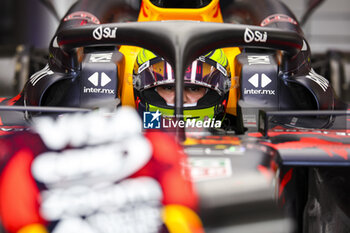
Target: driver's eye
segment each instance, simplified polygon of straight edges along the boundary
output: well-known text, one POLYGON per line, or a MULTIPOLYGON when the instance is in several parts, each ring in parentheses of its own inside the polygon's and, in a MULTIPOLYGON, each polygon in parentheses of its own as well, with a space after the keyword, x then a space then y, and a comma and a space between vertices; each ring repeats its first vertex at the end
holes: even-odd
POLYGON ((163 90, 171 91, 174 90, 174 86, 169 85, 165 85, 161 87, 163 90))
POLYGON ((186 89, 189 91, 193 92, 197 92, 201 89, 198 87, 187 87, 186 89))

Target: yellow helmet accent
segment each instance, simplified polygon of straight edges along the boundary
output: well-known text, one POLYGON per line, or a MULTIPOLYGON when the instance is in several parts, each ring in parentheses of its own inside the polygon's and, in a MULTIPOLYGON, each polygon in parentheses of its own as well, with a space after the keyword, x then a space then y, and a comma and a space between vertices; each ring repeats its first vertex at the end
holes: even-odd
POLYGON ((179 205, 166 205, 163 209, 162 218, 170 233, 179 233, 177 232, 186 233, 204 233, 204 231, 201 220, 195 212, 187 207, 179 205))
POLYGON ((210 52, 203 57, 205 57, 209 58, 220 64, 224 67, 226 68, 228 66, 228 62, 227 57, 223 51, 222 49, 218 49, 214 50, 210 52))
POLYGON ((142 49, 139 53, 137 57, 137 61, 138 65, 140 65, 156 57, 156 55, 152 52, 146 49, 142 49))

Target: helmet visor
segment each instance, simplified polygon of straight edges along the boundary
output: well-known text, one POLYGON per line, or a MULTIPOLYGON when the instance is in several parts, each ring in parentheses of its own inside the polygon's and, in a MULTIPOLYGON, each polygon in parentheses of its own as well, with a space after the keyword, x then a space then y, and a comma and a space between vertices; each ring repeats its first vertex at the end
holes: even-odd
MULTIPOLYGON (((198 59, 193 62, 190 66, 188 66, 185 72, 184 81, 185 84, 190 84, 199 85, 205 87, 210 88, 216 91, 221 95, 225 94, 229 89, 231 84, 229 75, 227 71, 223 66, 218 63, 209 64, 198 59)), ((134 85, 138 90, 143 90, 151 88, 160 85, 175 83, 175 78, 173 70, 169 63, 163 60, 159 60, 154 62, 152 59, 139 66, 137 72, 138 74, 136 79, 134 85)))

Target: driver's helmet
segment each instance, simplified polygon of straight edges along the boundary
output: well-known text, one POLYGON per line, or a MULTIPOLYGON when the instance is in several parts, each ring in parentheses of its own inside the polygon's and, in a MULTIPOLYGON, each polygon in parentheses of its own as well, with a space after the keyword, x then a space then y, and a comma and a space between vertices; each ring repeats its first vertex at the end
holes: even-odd
MULTIPOLYGON (((218 120, 224 116, 229 91, 231 84, 231 76, 227 57, 222 49, 216 49, 203 56, 199 57, 188 66, 185 72, 184 82, 185 88, 192 90, 197 88, 204 89, 203 95, 194 103, 187 104, 184 100, 184 119, 190 119, 203 120, 216 118, 218 120)), ((172 89, 175 93, 175 79, 173 70, 168 62, 147 49, 141 49, 138 55, 134 66, 133 77, 133 83, 136 105, 140 115, 145 111, 153 112, 160 111, 165 116, 174 116, 174 103, 169 103, 160 95, 159 88, 172 89)))

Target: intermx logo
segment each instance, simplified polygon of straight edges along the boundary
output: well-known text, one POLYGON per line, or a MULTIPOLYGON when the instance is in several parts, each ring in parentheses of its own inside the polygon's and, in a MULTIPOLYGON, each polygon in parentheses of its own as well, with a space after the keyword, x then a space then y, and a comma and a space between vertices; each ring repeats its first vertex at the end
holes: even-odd
MULTIPOLYGON (((105 86, 110 82, 111 82, 111 80, 106 73, 102 72, 101 75, 100 82, 100 86, 104 87, 105 86)), ((99 74, 100 73, 96 72, 95 73, 91 75, 88 79, 94 86, 98 86, 99 82, 99 74)))
MULTIPOLYGON (((272 81, 266 74, 262 73, 259 79, 259 73, 256 73, 248 79, 248 82, 253 86, 256 88, 264 88, 268 86, 272 81)), ((255 95, 273 95, 277 94, 274 92, 277 90, 258 89, 248 89, 244 88, 244 94, 255 95)))
POLYGON ((143 115, 143 128, 146 129, 159 129, 161 124, 161 120, 160 118, 161 114, 158 109, 157 112, 144 112, 143 115))
MULTIPOLYGON (((272 80, 265 74, 263 72, 261 75, 260 84, 262 88, 263 88, 270 84, 272 80)), ((256 88, 260 87, 259 86, 259 74, 257 73, 255 74, 251 77, 248 79, 249 83, 253 85, 256 88)))
POLYGON ((83 93, 92 93, 111 94, 115 94, 115 90, 113 89, 103 88, 99 88, 99 86, 102 87, 104 87, 111 82, 111 78, 109 78, 107 74, 103 72, 101 73, 101 77, 98 72, 95 72, 95 73, 91 75, 88 79, 88 81, 95 87, 88 87, 84 86, 83 93))

